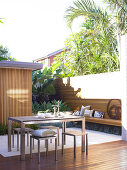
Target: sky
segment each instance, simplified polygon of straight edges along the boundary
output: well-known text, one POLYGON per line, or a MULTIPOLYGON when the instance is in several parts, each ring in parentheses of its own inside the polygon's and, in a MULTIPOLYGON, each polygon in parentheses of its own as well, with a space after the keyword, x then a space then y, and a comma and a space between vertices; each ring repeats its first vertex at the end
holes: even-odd
MULTIPOLYGON (((64 42, 69 36, 72 32, 67 26, 66 21, 64 17, 65 11, 67 8, 73 4, 73 0, 0 0, 0 18, 4 18, 3 20, 4 24, 0 24, 0 44, 7 47, 12 57, 16 58, 18 61, 31 62, 35 59, 45 56, 51 53, 64 47, 64 42)), ((75 20, 72 28, 73 32, 78 32, 81 21, 79 20, 75 20)), ((98 1, 100 4, 99 0, 98 1)))

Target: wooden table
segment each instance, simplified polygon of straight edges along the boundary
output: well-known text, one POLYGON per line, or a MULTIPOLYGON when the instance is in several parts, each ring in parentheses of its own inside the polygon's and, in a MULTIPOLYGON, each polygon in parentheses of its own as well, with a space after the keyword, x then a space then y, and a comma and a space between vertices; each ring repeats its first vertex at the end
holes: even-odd
MULTIPOLYGON (((41 118, 37 116, 31 116, 15 117, 8 117, 8 152, 12 151, 11 150, 11 123, 12 121, 17 122, 20 124, 21 128, 21 140, 20 144, 21 142, 20 149, 20 156, 21 160, 25 160, 25 125, 28 124, 40 124, 47 123, 62 122, 62 132, 65 132, 66 128, 66 122, 77 121, 82 121, 82 132, 85 132, 85 117, 81 116, 77 116, 68 115, 61 117, 45 118, 41 118)), ((85 135, 83 135, 82 138, 82 150, 85 151, 85 135)))

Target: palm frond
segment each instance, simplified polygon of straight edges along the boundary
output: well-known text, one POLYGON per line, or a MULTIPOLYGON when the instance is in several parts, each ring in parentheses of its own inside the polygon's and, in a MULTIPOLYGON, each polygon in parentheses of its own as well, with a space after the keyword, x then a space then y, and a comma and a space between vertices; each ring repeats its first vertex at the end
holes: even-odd
POLYGON ((117 26, 121 34, 123 34, 127 33, 127 0, 105 0, 109 5, 109 7, 114 14, 114 16, 116 19, 117 26))
POLYGON ((74 6, 75 7, 71 6, 67 9, 65 13, 65 17, 67 21, 68 26, 71 27, 72 23, 74 19, 80 16, 89 17, 97 18, 101 17, 99 16, 101 11, 103 11, 98 7, 97 7, 93 0, 89 1, 91 0, 78 0, 74 2, 74 6))
POLYGON ((0 23, 3 24, 5 23, 1 20, 4 18, 0 18, 0 23))

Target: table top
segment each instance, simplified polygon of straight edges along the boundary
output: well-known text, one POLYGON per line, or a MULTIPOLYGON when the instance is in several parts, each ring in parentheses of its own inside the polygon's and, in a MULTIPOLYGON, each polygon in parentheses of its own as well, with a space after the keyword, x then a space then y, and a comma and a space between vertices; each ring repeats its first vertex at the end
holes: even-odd
POLYGON ((31 123, 36 122, 46 122, 44 123, 52 122, 57 121, 55 122, 70 121, 81 121, 86 118, 82 116, 80 116, 66 115, 65 116, 61 116, 55 117, 56 116, 52 117, 47 117, 45 118, 37 116, 29 116, 15 117, 8 117, 8 120, 10 120, 21 123, 22 122, 26 124, 29 124, 31 121, 31 123))

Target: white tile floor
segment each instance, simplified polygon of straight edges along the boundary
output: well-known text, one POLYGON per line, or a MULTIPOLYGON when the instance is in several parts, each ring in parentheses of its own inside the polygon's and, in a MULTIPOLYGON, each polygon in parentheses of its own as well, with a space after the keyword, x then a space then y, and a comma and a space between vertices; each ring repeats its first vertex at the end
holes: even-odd
MULTIPOLYGON (((121 136, 110 134, 105 133, 101 132, 94 131, 88 130, 85 131, 88 132, 88 143, 89 145, 102 143, 107 142, 115 141, 120 140, 121 140, 121 136)), ((8 152, 7 143, 8 142, 7 139, 7 135, 3 135, 5 136, 0 136, 0 154, 4 156, 5 157, 13 156, 21 154, 20 153, 19 151, 17 152, 16 144, 17 138, 16 134, 15 137, 15 147, 11 149, 13 150, 10 152, 8 152)), ((66 143, 65 148, 68 148, 73 147, 73 137, 67 136, 67 140, 66 143)), ((77 146, 81 146, 81 137, 79 136, 77 136, 77 141, 76 139, 77 145, 77 146)), ((49 143, 49 150, 53 150, 54 148, 54 140, 53 143, 49 143)), ((42 139, 41 144, 41 151, 45 151, 44 145, 44 141, 42 139)), ((62 131, 60 128, 60 146, 58 146, 58 149, 61 149, 61 131, 62 131)), ((35 148, 33 152, 37 152, 37 141, 35 141, 35 148)), ((29 147, 26 146, 26 154, 29 154, 30 150, 29 147)), ((67 128, 67 130, 80 130, 82 129, 75 128, 71 129, 73 128, 67 128)), ((26 143, 27 145, 27 142, 26 143)))

